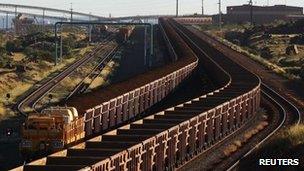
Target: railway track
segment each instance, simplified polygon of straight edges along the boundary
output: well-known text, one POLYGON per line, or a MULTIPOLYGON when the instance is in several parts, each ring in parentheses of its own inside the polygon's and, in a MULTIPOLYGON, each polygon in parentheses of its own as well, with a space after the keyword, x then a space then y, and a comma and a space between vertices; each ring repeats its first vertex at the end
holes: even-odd
POLYGON ((113 48, 109 49, 109 51, 107 51, 103 52, 100 56, 103 56, 99 62, 85 78, 77 85, 74 89, 65 99, 66 102, 69 98, 70 98, 77 93, 81 93, 85 92, 88 88, 90 84, 98 76, 102 70, 106 65, 109 61, 110 62, 119 48, 120 47, 116 46, 113 48), (89 79, 90 83, 89 84, 84 81, 88 81, 89 79))
POLYGON ((187 160, 211 146, 236 130, 243 125, 253 116, 259 107, 260 99, 260 87, 261 83, 258 77, 233 62, 223 54, 216 52, 210 47, 205 49, 215 56, 211 57, 203 50, 199 47, 204 46, 209 47, 202 40, 198 39, 196 35, 190 34, 188 29, 172 21, 160 20, 167 34, 177 55, 181 58, 192 56, 197 56, 205 70, 210 75, 217 86, 217 90, 211 93, 206 94, 190 101, 122 127, 69 149, 46 158, 44 165, 25 165, 23 170, 52 170, 56 169, 73 170, 83 169, 92 170, 136 170, 140 169, 145 170, 172 170, 177 166, 183 165, 187 160))
MULTIPOLYGON (((249 155, 255 150, 262 144, 265 142, 279 130, 284 127, 288 127, 288 126, 301 123, 301 113, 297 107, 290 101, 288 100, 273 89, 268 86, 264 83, 262 83, 261 86, 262 95, 266 98, 270 100, 273 104, 280 112, 278 117, 280 118, 277 123, 273 123, 271 124, 275 125, 271 131, 266 133, 268 134, 260 135, 262 137, 257 144, 255 144, 254 148, 252 148, 248 151, 241 155, 239 155, 241 159, 237 158, 235 158, 233 163, 226 164, 226 167, 219 167, 222 169, 234 170, 242 159, 243 159, 249 155)), ((232 57, 233 55, 228 51, 222 50, 225 49, 222 44, 213 38, 210 38, 209 35, 202 35, 201 33, 201 39, 203 39, 213 46, 214 47, 219 50, 223 53, 227 54, 227 56, 230 56, 230 59, 234 61, 232 57)), ((239 65, 245 68, 240 62, 235 61, 239 65)), ((233 159, 229 158, 230 162, 233 159)))
POLYGON ((263 139, 262 137, 258 142, 259 143, 254 144, 253 149, 252 147, 246 152, 236 159, 235 156, 233 162, 229 162, 220 168, 230 171, 235 170, 237 170, 238 166, 242 160, 243 160, 252 154, 259 147, 264 143, 266 142, 281 129, 292 125, 297 125, 301 123, 301 113, 297 107, 274 90, 266 85, 267 84, 262 84, 262 92, 263 96, 269 100, 271 103, 272 101, 273 106, 277 108, 279 112, 277 117, 279 117, 279 121, 275 123, 271 123, 273 126, 272 130, 266 134, 262 135, 263 139))
MULTIPOLYGON (((242 154, 238 155, 239 159, 234 157, 235 162, 231 164, 231 162, 227 164, 227 161, 225 167, 222 167, 220 163, 219 165, 221 166, 216 167, 217 169, 224 170, 228 169, 229 170, 234 170, 241 160, 246 157, 250 154, 258 147, 263 143, 266 141, 279 130, 284 127, 286 127, 295 124, 299 124, 301 121, 301 114, 298 108, 291 102, 274 90, 270 88, 270 87, 263 83, 261 85, 262 94, 264 98, 268 98, 273 104, 280 112, 278 117, 280 118, 277 123, 273 123, 271 124, 275 125, 271 131, 266 134, 262 135, 259 136, 264 137, 259 140, 259 142, 254 145, 254 148, 249 148, 249 150, 242 154)), ((228 56, 230 54, 231 60, 234 60, 232 55, 230 53, 225 51, 221 50, 224 45, 216 41, 216 42, 213 41, 204 36, 201 36, 201 39, 203 39, 213 46, 216 49, 220 49, 220 51, 228 56)), ((246 68, 240 64, 240 62, 235 62, 237 63, 244 68, 246 68)), ((233 157, 228 157, 230 158, 229 159, 227 159, 231 161, 233 157)))
MULTIPOLYGON (((59 82, 71 74, 76 69, 80 67, 90 61, 97 54, 101 51, 103 46, 99 45, 97 45, 97 47, 89 54, 77 61, 71 65, 54 77, 49 80, 34 91, 30 93, 27 97, 20 101, 17 106, 17 110, 23 115, 26 116, 26 113, 24 112, 24 108, 29 107, 35 110, 35 107, 38 101, 42 98, 49 92, 57 85, 59 84, 59 82)), ((109 36, 105 41, 106 42, 113 40, 113 36, 109 36)))

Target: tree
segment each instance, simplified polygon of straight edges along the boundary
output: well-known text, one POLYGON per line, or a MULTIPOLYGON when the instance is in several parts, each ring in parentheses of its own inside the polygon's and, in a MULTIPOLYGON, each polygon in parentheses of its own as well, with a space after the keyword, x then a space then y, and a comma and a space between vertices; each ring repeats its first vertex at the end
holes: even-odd
POLYGON ((23 50, 24 49, 22 45, 22 42, 18 39, 16 39, 12 41, 7 41, 6 46, 6 50, 9 52, 18 52, 23 50))
POLYGON ((6 48, 0 47, 0 67, 4 67, 8 64, 9 60, 9 58, 5 49, 6 48))

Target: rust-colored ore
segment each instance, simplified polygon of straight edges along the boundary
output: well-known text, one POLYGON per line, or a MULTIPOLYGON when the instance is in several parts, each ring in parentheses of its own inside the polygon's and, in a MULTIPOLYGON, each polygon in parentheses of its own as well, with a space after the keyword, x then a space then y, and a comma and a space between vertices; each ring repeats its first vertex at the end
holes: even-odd
MULTIPOLYGON (((84 115, 85 111, 101 104, 131 91, 156 80, 165 76, 183 67, 192 63, 197 59, 194 54, 189 48, 185 48, 187 45, 180 39, 174 38, 180 41, 178 42, 172 42, 173 46, 180 47, 177 49, 183 49, 182 53, 177 54, 181 54, 178 60, 166 65, 146 72, 138 75, 130 79, 114 84, 102 89, 98 89, 88 93, 73 97, 69 100, 66 105, 76 107, 80 114, 80 115, 84 115)), ((179 37, 176 32, 172 31, 172 27, 168 26, 170 27, 166 27, 167 32, 169 37, 179 37)))

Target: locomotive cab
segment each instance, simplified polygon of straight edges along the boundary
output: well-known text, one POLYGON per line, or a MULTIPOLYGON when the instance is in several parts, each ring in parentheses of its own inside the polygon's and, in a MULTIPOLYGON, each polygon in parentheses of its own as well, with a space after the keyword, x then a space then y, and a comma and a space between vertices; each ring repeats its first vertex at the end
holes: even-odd
POLYGON ((78 114, 76 108, 60 107, 50 108, 44 110, 38 114, 30 114, 26 119, 22 127, 21 134, 22 132, 22 139, 20 144, 20 148, 21 154, 25 156, 32 155, 36 153, 57 151, 64 148, 68 144, 76 141, 84 137, 83 118, 78 118, 78 114))

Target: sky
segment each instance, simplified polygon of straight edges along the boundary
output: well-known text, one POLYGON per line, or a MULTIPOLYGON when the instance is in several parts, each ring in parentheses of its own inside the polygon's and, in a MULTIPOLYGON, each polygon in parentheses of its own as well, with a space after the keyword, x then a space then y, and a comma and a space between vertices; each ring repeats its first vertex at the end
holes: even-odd
MULTIPOLYGON (((81 12, 90 13, 107 17, 108 17, 110 13, 112 17, 126 16, 143 15, 166 14, 175 14, 175 8, 176 0, 0 0, 0 3, 9 3, 26 5, 30 5, 55 8, 62 9, 70 9, 72 4, 74 11, 81 12)), ((201 13, 201 8, 202 0, 179 0, 179 6, 180 14, 188 14, 201 13)), ((254 0, 253 1, 255 5, 267 5, 269 1, 269 5, 280 4, 285 4, 295 6, 304 6, 304 0, 254 0)), ((218 0, 204 0, 205 10, 205 14, 214 14, 218 12, 218 0)), ((223 5, 222 7, 222 11, 225 12, 226 6, 235 5, 239 5, 243 4, 248 3, 248 0, 222 0, 223 5)))

